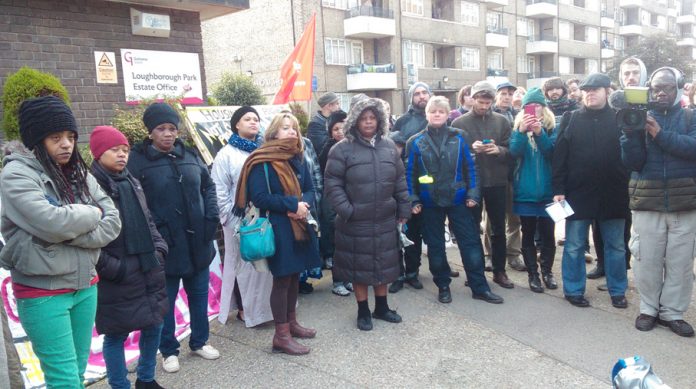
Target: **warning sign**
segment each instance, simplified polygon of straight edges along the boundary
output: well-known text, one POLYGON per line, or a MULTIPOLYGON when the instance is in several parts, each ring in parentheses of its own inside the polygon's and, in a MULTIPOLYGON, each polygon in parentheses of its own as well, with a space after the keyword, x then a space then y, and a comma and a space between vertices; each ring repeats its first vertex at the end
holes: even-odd
POLYGON ((118 84, 118 79, 114 52, 107 52, 95 51, 94 54, 96 69, 97 83, 106 84, 118 84))

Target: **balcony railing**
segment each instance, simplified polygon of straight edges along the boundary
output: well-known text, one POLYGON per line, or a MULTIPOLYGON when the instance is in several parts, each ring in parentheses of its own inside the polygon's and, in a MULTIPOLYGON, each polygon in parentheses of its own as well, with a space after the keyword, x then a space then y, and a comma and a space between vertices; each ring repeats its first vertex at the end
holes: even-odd
POLYGON ((491 26, 487 26, 486 28, 486 32, 488 33, 492 33, 504 35, 508 35, 509 33, 509 29, 507 28, 495 27, 491 26))
POLYGON ((526 3, 528 5, 540 3, 547 3, 555 5, 557 5, 558 1, 556 0, 527 0, 526 3))
POLYGON ((394 64, 385 64, 381 65, 371 64, 355 64, 347 67, 347 74, 372 73, 394 73, 396 72, 394 64))
POLYGON ((376 17, 393 19, 394 17, 393 10, 384 8, 369 6, 357 6, 359 7, 354 7, 346 11, 346 18, 349 18, 361 16, 369 16, 376 17))
POLYGON ((559 73, 555 71, 539 71, 541 72, 536 72, 528 73, 527 79, 543 78, 547 78, 559 76, 559 73))
POLYGON ((496 77, 507 77, 508 75, 508 71, 509 70, 488 68, 487 71, 487 76, 496 77))
POLYGON ((557 36, 543 34, 538 37, 533 36, 529 36, 528 38, 528 42, 543 41, 550 41, 557 42, 558 40, 557 36))

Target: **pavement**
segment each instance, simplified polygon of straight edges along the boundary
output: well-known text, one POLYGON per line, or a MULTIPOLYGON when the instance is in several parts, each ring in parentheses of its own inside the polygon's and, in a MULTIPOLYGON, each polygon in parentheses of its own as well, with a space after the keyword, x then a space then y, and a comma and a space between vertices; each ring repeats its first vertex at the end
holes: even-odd
MULTIPOLYGON (((470 289, 464 286, 465 277, 457 248, 451 247, 447 250, 452 269, 461 271, 462 277, 452 279, 452 304, 442 304, 437 301, 437 289, 427 271, 427 257, 423 256, 421 271, 424 290, 415 290, 407 286, 398 293, 389 295, 389 304, 404 318, 400 325, 374 320, 374 329, 368 333, 356 329, 357 306, 353 297, 340 297, 332 294, 330 274, 314 281, 315 291, 309 295, 300 295, 298 313, 301 324, 318 329, 317 338, 301 341, 313 349, 308 356, 292 356, 271 353, 272 325, 248 329, 232 315, 225 326, 214 320, 211 324, 210 343, 220 350, 222 357, 212 362, 191 355, 184 340, 180 357, 181 370, 174 374, 164 373, 158 360, 157 381, 165 388, 284 388, 319 387, 364 388, 402 387, 475 388, 611 388, 611 368, 618 359, 638 355, 650 362, 655 373, 673 388, 696 388, 696 338, 680 338, 666 328, 658 326, 650 332, 638 332, 634 327, 640 301, 629 270, 628 309, 613 309, 608 294, 596 289, 605 279, 588 280, 586 296, 592 305, 589 309, 573 307, 563 299, 562 288, 538 294, 529 291, 526 273, 509 269, 508 274, 515 284, 514 290, 502 289, 491 281, 492 273, 486 273, 492 290, 506 299, 503 305, 494 305, 472 299, 470 289)), ((560 285, 560 257, 563 250, 559 247, 554 268, 560 285)), ((684 319, 696 325, 696 309, 692 306, 684 319)), ((106 380, 102 380, 89 388, 107 388, 106 380)), ((374 299, 370 297, 370 305, 374 309, 374 299)))

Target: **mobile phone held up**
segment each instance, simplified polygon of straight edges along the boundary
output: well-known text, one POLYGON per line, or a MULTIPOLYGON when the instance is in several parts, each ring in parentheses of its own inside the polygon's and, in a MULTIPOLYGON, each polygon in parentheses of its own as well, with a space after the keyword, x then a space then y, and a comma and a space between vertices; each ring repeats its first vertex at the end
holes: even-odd
POLYGON ((482 142, 482 144, 487 145, 492 143, 492 140, 490 139, 483 139, 482 142))
POLYGON ((524 108, 524 110, 525 114, 530 115, 536 117, 536 107, 533 105, 526 105, 524 108))

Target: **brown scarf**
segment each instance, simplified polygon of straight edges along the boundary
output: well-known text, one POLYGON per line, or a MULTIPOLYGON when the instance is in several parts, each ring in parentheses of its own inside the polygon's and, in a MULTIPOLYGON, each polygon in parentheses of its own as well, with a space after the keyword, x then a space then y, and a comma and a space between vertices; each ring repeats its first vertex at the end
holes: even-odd
MULTIPOLYGON (((242 168, 237 188, 235 202, 236 207, 242 209, 246 207, 249 200, 247 197, 247 182, 248 176, 254 166, 258 164, 269 162, 278 175, 283 191, 286 196, 295 196, 300 202, 302 198, 302 193, 300 185, 296 175, 291 166, 289 160, 302 152, 300 144, 297 139, 287 138, 285 139, 276 139, 268 141, 252 152, 246 160, 242 168)), ((290 219, 295 241, 305 241, 309 239, 306 221, 290 219)))

